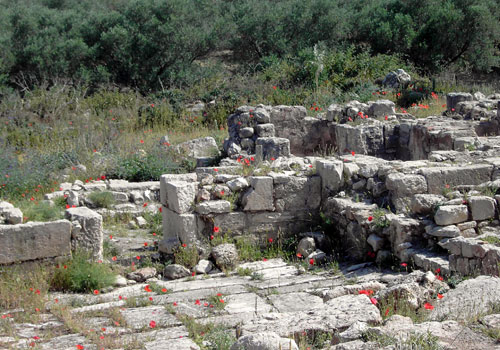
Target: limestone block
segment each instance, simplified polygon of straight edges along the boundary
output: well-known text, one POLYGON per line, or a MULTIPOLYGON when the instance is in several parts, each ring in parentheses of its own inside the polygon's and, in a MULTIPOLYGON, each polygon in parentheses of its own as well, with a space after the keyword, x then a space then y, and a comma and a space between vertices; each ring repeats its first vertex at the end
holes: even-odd
POLYGON ((249 177, 249 180, 251 188, 247 190, 242 199, 243 211, 258 211, 267 210, 274 211, 273 190, 273 179, 270 177, 263 177, 265 176, 257 177, 249 177))
POLYGON ((428 192, 432 194, 441 194, 447 185, 451 187, 462 185, 479 185, 485 182, 490 181, 493 170, 493 165, 485 164, 477 164, 458 167, 438 167, 421 169, 421 174, 426 178, 428 186, 428 192))
POLYGON ((25 224, 9 225, 0 225, 0 264, 8 264, 25 261, 47 258, 66 256, 71 253, 71 223, 66 220, 58 220, 58 221, 42 223, 43 222, 29 222, 25 224))
POLYGON ((456 106, 459 102, 468 101, 473 101, 473 96, 469 93, 463 93, 459 92, 457 93, 449 93, 446 95, 447 105, 447 110, 449 111, 453 111, 456 107, 456 106))
POLYGON ((343 172, 343 162, 337 161, 318 160, 316 163, 316 169, 321 178, 322 184, 322 188, 328 193, 337 193, 344 183, 343 172))
POLYGON ((297 253, 302 255, 304 257, 308 256, 310 254, 316 250, 316 247, 314 238, 310 237, 305 237, 300 240, 297 246, 297 253))
POLYGON ((460 223, 468 220, 468 213, 467 206, 463 205, 444 205, 439 207, 435 214, 434 219, 437 225, 444 226, 460 223))
MULTIPOLYGON (((405 217, 400 216, 398 217, 393 217, 390 223, 389 230, 391 245, 394 251, 400 244, 407 242, 413 243, 414 242, 421 242, 424 230, 423 226, 421 222, 417 220, 405 217)), ((396 256, 398 253, 396 251, 396 256)))
POLYGON ((496 202, 493 198, 486 196, 473 196, 468 199, 468 203, 470 206, 473 220, 486 220, 495 217, 496 209, 496 202))
POLYGON ((342 115, 342 106, 337 104, 332 104, 328 107, 326 117, 328 121, 332 122, 333 121, 338 122, 340 119, 342 115))
POLYGON ((144 199, 143 192, 138 190, 134 190, 130 192, 130 197, 133 203, 136 204, 140 204, 144 203, 144 199))
POLYGON ((66 209, 65 217, 72 222, 77 221, 81 227, 81 230, 77 231, 73 230, 71 239, 72 250, 85 250, 92 254, 92 258, 96 260, 102 259, 103 247, 103 229, 102 222, 103 220, 101 215, 94 211, 85 207, 79 207, 75 208, 66 209))
POLYGON ((192 210, 197 192, 197 182, 171 181, 166 184, 165 188, 166 192, 166 197, 167 205, 169 209, 181 214, 186 213, 192 210))
POLYGON ((242 212, 229 212, 231 213, 216 215, 214 218, 214 225, 220 228, 221 232, 225 233, 227 232, 231 232, 231 234, 243 234, 243 233, 247 226, 247 217, 246 213, 242 212))
POLYGON ((373 249, 373 251, 377 252, 378 251, 382 249, 384 244, 384 239, 374 234, 372 234, 368 237, 367 242, 373 249))
POLYGON ((129 202, 129 197, 127 193, 123 192, 112 191, 111 193, 115 202, 120 203, 125 203, 129 202))
POLYGON ((229 201, 223 200, 210 200, 212 201, 207 201, 197 204, 196 208, 196 212, 200 214, 205 215, 213 213, 227 213, 231 211, 231 204, 229 201))
POLYGON ((386 187, 396 196, 409 196, 415 194, 423 193, 427 192, 427 183, 425 177, 421 175, 410 174, 394 173, 390 173, 386 179, 386 187))
POLYGON ((260 124, 255 127, 255 132, 258 137, 275 137, 275 128, 273 124, 260 124))
POLYGON ((23 214, 19 208, 7 208, 3 209, 0 209, 0 215, 4 215, 6 223, 11 224, 21 224, 23 221, 23 214))
POLYGON ((215 260, 216 265, 221 269, 225 269, 234 267, 238 262, 238 252, 234 244, 225 243, 217 246, 212 249, 212 255, 215 260))
POLYGON ((213 137, 205 137, 184 142, 172 148, 179 153, 186 156, 191 157, 205 157, 217 155, 220 153, 216 142, 213 137))
POLYGON ((429 232, 426 232, 431 236, 445 238, 451 238, 456 237, 460 235, 460 231, 458 227, 454 225, 450 225, 448 226, 438 226, 433 229, 429 232))
POLYGON ((249 185, 246 179, 242 177, 241 177, 236 178, 236 179, 228 181, 226 184, 229 188, 230 190, 234 192, 239 191, 243 189, 246 189, 249 185))
POLYGON ((208 260, 203 259, 198 262, 198 263, 194 268, 195 272, 201 274, 208 274, 214 267, 213 263, 212 262, 208 260))
POLYGON ((167 203, 166 184, 171 181, 177 181, 194 182, 198 181, 196 173, 189 173, 187 174, 165 174, 160 177, 160 201, 163 205, 167 205, 167 203))
POLYGON ((321 199, 321 178, 318 176, 303 177, 291 176, 281 176, 279 178, 274 176, 274 192, 276 208, 276 211, 292 211, 315 210, 320 207, 321 199))
POLYGON ((262 146, 263 152, 262 157, 263 155, 263 160, 271 160, 271 158, 277 159, 282 156, 285 157, 290 157, 290 142, 287 138, 269 137, 258 137, 255 142, 256 146, 262 146))
POLYGON ((189 276, 191 274, 189 270, 185 267, 181 265, 176 264, 172 264, 167 266, 166 266, 163 272, 163 276, 168 279, 172 280, 181 278, 189 276))
POLYGON ((204 222, 196 214, 179 214, 167 208, 163 208, 162 212, 163 222, 163 232, 164 240, 171 238, 178 238, 181 243, 187 244, 196 242, 204 228, 204 222))
POLYGON ((239 137, 242 138, 248 138, 252 137, 254 133, 254 129, 251 127, 244 127, 239 130, 239 137))
POLYGON ((392 115, 396 114, 395 113, 395 103, 389 100, 379 100, 370 104, 368 111, 368 115, 371 117, 382 117, 392 115))
POLYGON ((441 195, 427 194, 416 194, 412 196, 410 204, 410 208, 413 213, 420 214, 428 214, 432 213, 434 209, 437 205, 445 202, 446 201, 445 197, 441 195))

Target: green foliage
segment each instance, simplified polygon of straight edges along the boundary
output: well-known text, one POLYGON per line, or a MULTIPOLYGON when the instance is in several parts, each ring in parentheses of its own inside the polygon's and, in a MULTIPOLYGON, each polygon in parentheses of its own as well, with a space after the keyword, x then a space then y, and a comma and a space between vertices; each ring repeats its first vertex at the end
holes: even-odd
POLYGON ((187 329, 189 333, 189 337, 204 350, 229 350, 236 341, 237 340, 233 332, 222 325, 216 325, 212 323, 200 323, 190 316, 181 314, 176 316, 187 329))
POLYGON ((174 255, 175 263, 178 264, 182 265, 189 269, 193 268, 198 262, 200 258, 198 252, 197 248, 194 246, 181 246, 175 251, 174 255))
POLYGON ((44 222, 57 220, 63 218, 63 212, 61 207, 51 204, 47 202, 41 202, 37 203, 30 201, 21 202, 19 206, 24 216, 30 221, 35 221, 44 222))
POLYGON ((104 192, 96 191, 91 193, 90 193, 88 197, 92 203, 96 206, 100 208, 109 208, 116 203, 112 193, 108 191, 102 191, 104 192))
POLYGON ((95 263, 89 260, 88 254, 78 252, 73 255, 72 260, 62 263, 55 271, 50 282, 51 289, 59 291, 84 292, 92 292, 109 286, 113 284, 115 280, 115 275, 111 270, 110 266, 102 263, 95 263))

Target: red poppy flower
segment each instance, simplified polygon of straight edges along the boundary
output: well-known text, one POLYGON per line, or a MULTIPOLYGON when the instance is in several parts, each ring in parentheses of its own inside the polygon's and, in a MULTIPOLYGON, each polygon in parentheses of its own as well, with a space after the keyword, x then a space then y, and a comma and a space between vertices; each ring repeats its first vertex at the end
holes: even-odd
POLYGON ((149 297, 149 300, 152 301, 153 301, 153 297, 149 297))
POLYGON ((113 237, 112 235, 109 235, 109 236, 110 241, 113 237))
POLYGON ((273 243, 273 238, 269 238, 268 241, 269 243, 273 243))
POLYGON ((147 202, 143 204, 143 207, 145 207, 149 204, 147 202))
POLYGON ((216 172, 218 172, 218 169, 216 168, 212 169, 216 172))
POLYGON ((443 281, 443 277, 438 275, 437 274, 436 278, 441 281, 443 281))
POLYGON ((97 290, 95 290, 93 291, 94 295, 98 295, 99 293, 99 291, 97 290))
POLYGON ((173 306, 177 306, 178 304, 175 302, 173 302, 173 306))
POLYGON ((210 238, 210 240, 213 240, 214 239, 214 235, 211 235, 210 238))
POLYGON ((182 246, 182 247, 186 248, 184 247, 187 247, 187 244, 183 243, 182 246))
POLYGON ((149 325, 151 328, 155 328, 156 326, 156 322, 152 320, 149 324, 149 325))
POLYGON ((310 266, 311 265, 314 265, 314 260, 312 257, 309 261, 310 266))
POLYGON ((434 308, 434 306, 433 305, 429 303, 425 303, 424 306, 425 309, 429 310, 433 310, 434 308))
POLYGON ((148 292, 152 292, 151 287, 150 289, 150 285, 146 285, 144 288, 145 291, 148 292))
POLYGON ((224 303, 224 300, 223 299, 219 299, 220 304, 221 303, 224 303))
POLYGON ((266 262, 268 259, 267 258, 263 258, 262 261, 266 262))
POLYGON ((435 274, 439 274, 441 271, 440 267, 439 269, 438 267, 435 271, 435 274))
POLYGON ((402 268, 403 267, 407 267, 407 263, 401 263, 402 268))
POLYGON ((385 312, 385 316, 387 316, 389 313, 389 308, 387 308, 385 312))
POLYGON ((302 258, 303 257, 301 253, 297 253, 296 255, 298 258, 302 258))
POLYGON ((373 305, 377 305, 378 302, 377 299, 372 297, 371 299, 370 297, 370 300, 373 305))
POLYGON ((41 338, 38 336, 34 336, 33 339, 38 340, 41 338))
POLYGON ((40 290, 38 289, 34 292, 38 295, 40 295, 40 290))
POLYGON ((368 219, 369 223, 370 222, 373 220, 373 216, 369 216, 368 219))
POLYGON ((160 207, 159 210, 160 213, 162 213, 162 207, 160 207))
POLYGON ((388 120, 388 116, 385 116, 385 120, 387 121, 388 120))
POLYGON ((113 256, 112 259, 113 261, 117 261, 117 257, 115 256, 113 256))
POLYGON ((136 256, 136 259, 139 260, 142 258, 140 256, 136 256))
POLYGON ((120 294, 119 299, 120 300, 124 299, 123 298, 120 294))
POLYGON ((191 275, 192 275, 193 277, 197 274, 193 271, 191 275))
POLYGON ((442 299, 443 297, 443 295, 438 293, 437 295, 438 299, 442 299))
POLYGON ((355 151, 353 151, 351 152, 352 156, 355 156, 355 151))
POLYGON ((164 293, 168 292, 167 291, 166 287, 165 289, 164 287, 161 291, 164 293))
POLYGON ((277 89, 277 86, 275 86, 271 87, 275 90, 277 89))
POLYGON ((199 301, 198 298, 195 302, 195 305, 201 305, 200 299, 199 301))
POLYGON ((148 245, 148 243, 146 242, 144 242, 144 246, 147 247, 148 245))
POLYGON ((40 312, 40 309, 39 308, 35 308, 36 313, 37 312, 40 312))
POLYGON ((85 348, 81 345, 79 344, 75 346, 77 347, 76 348, 80 350, 83 350, 85 348))
POLYGON ((144 142, 144 140, 140 140, 140 143, 143 144, 144 142))

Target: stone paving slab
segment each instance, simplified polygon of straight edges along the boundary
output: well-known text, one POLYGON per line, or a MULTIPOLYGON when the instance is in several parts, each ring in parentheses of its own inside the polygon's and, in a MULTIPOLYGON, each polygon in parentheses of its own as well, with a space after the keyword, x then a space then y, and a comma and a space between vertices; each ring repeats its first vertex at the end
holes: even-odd
POLYGON ((324 307, 323 299, 317 296, 308 293, 302 292, 294 293, 272 295, 268 296, 268 298, 274 307, 280 312, 290 312, 307 311, 315 309, 324 307))
POLYGON ((269 304, 263 299, 255 293, 247 293, 243 294, 238 294, 230 295, 225 298, 225 303, 224 312, 231 314, 236 314, 240 313, 253 312, 258 314, 263 313, 270 312, 274 311, 273 306, 269 304))
POLYGON ((137 330, 142 329, 146 329, 150 327, 150 322, 155 321, 157 327, 163 327, 178 326, 182 324, 175 316, 171 314, 162 306, 148 306, 150 307, 131 308, 120 310, 121 315, 123 316, 128 326, 132 329, 137 330))

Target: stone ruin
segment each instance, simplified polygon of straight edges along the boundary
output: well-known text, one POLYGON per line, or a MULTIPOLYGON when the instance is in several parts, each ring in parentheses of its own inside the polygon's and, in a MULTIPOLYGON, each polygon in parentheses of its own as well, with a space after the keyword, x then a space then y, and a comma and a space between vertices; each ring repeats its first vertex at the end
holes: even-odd
MULTIPOLYGON (((223 145, 227 156, 217 167, 197 167, 195 174, 164 174, 159 181, 132 183, 121 180, 63 183, 59 191, 45 195, 47 202, 64 196, 69 207, 65 220, 48 223, 22 223, 22 212, 5 201, 0 206, 0 219, 6 224, 0 226, 3 249, 0 264, 8 263, 66 256, 73 250, 81 248, 90 251, 95 259, 102 259, 102 215, 126 215, 134 219, 130 226, 145 225, 141 213, 162 211, 165 237, 159 245, 160 253, 171 254, 181 244, 195 244, 203 253, 215 229, 234 237, 248 237, 256 241, 290 237, 298 238, 300 255, 320 260, 327 255, 363 262, 409 262, 425 270, 440 269, 443 274, 498 274, 500 230, 498 217, 500 177, 500 134, 499 93, 486 97, 480 94, 451 93, 447 97, 447 110, 440 116, 417 119, 407 113, 398 113, 391 101, 385 100, 363 103, 352 101, 342 106, 334 104, 325 112, 309 118, 305 108, 298 106, 242 106, 227 118, 229 134, 223 145), (88 196, 94 191, 110 191, 116 203, 111 208, 96 208, 88 196), (334 224, 330 233, 318 232, 325 220, 334 224)), ((197 157, 198 166, 214 160, 215 152, 206 150, 215 142, 207 138, 177 146, 183 152, 197 157)))
POLYGON ((215 229, 235 237, 247 236, 261 242, 281 236, 302 238, 300 246, 312 241, 311 248, 303 251, 309 258, 328 253, 361 262, 395 262, 410 263, 425 270, 440 270, 443 275, 459 274, 463 275, 476 274, 499 275, 500 251, 499 193, 500 183, 500 128, 499 93, 486 97, 480 94, 453 93, 447 95, 447 109, 442 115, 418 119, 407 113, 396 113, 394 103, 387 100, 364 103, 352 101, 343 106, 332 104, 327 112, 311 118, 302 106, 242 106, 227 118, 229 134, 223 145, 228 157, 217 167, 199 167, 193 174, 163 175, 160 182, 165 239, 160 244, 160 252, 171 254, 179 244, 195 244, 203 251, 215 229), (326 235, 316 231, 322 216, 336 227, 326 235), (340 242, 340 254, 332 249, 331 240, 340 242))

